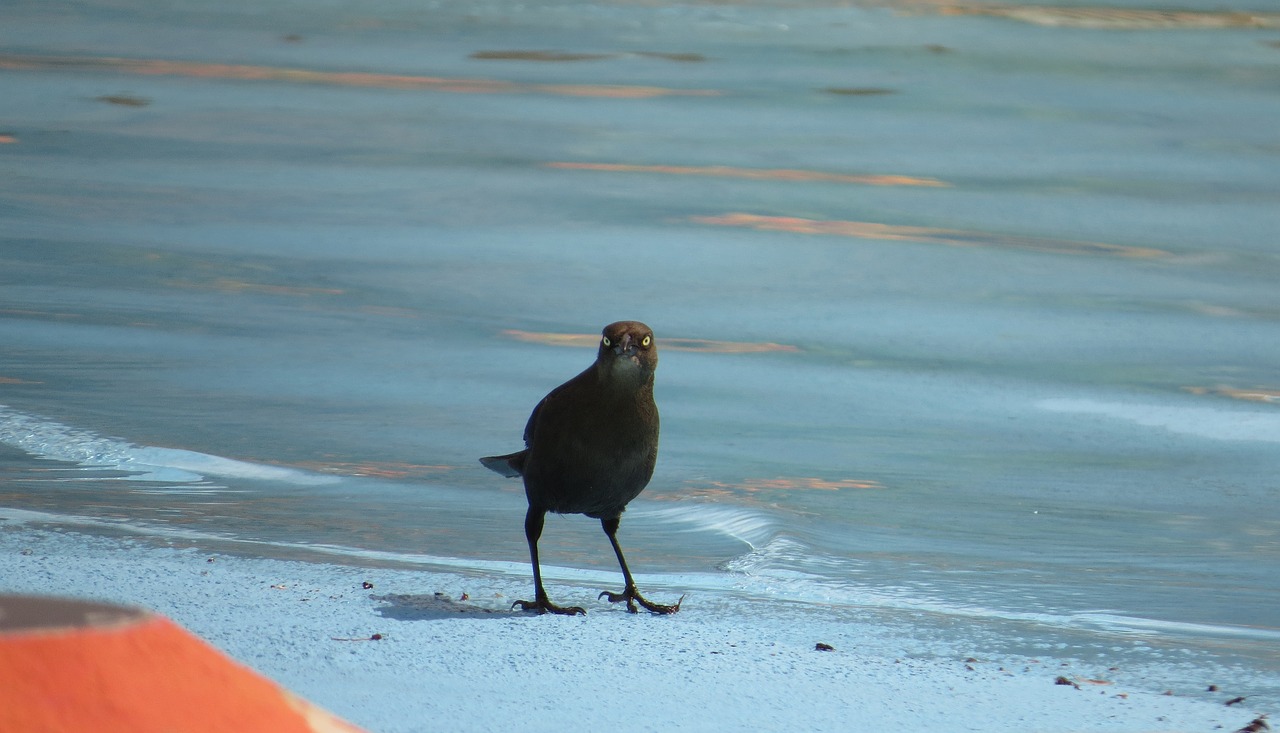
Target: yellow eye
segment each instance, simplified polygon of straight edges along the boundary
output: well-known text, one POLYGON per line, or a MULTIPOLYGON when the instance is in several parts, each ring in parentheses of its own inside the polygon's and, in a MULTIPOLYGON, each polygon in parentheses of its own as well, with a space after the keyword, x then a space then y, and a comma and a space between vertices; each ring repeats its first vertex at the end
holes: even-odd
POLYGON ((652 340, 652 336, 646 335, 643 339, 641 343, 642 347, 646 348, 650 346, 652 340))
POLYGON ((611 340, 606 336, 602 338, 602 342, 605 347, 611 346, 611 340))

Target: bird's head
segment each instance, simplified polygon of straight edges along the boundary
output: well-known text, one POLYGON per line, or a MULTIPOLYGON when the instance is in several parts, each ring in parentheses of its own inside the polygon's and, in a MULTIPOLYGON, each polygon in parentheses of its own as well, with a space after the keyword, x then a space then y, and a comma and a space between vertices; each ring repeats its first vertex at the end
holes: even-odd
POLYGON ((606 326, 603 330, 597 357, 597 362, 604 374, 613 377, 625 377, 639 381, 650 379, 656 367, 658 358, 656 343, 651 329, 645 324, 634 321, 619 321, 606 326))

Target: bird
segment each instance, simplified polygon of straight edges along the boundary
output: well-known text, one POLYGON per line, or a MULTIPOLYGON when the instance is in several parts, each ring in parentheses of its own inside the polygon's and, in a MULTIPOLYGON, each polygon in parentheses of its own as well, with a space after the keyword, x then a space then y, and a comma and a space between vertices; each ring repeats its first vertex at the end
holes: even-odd
POLYGON ((603 328, 594 364, 551 391, 534 408, 523 433, 525 449, 506 455, 484 457, 478 460, 486 467, 507 477, 522 477, 528 504, 524 527, 532 565, 535 593, 533 601, 516 600, 511 607, 542 614, 585 615, 583 607, 554 605, 548 597, 541 578, 538 546, 547 513, 581 514, 598 519, 611 544, 623 574, 624 588, 619 594, 604 590, 598 597, 613 603, 625 602, 630 613, 638 613, 637 604, 653 614, 677 613, 684 597, 670 605, 651 602, 639 593, 616 536, 625 507, 649 484, 656 463, 659 434, 659 415, 652 391, 658 358, 657 344, 652 329, 639 321, 619 321, 603 328))

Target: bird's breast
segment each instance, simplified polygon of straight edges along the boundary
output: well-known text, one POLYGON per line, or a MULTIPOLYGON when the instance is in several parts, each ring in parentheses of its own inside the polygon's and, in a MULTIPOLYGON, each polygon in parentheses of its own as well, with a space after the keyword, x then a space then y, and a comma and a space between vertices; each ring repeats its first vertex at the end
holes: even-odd
POLYGON ((525 483, 530 499, 554 511, 565 513, 583 513, 595 516, 615 515, 647 485, 655 466, 658 440, 657 411, 651 400, 611 400, 598 392, 595 400, 586 404, 575 401, 569 414, 562 413, 560 405, 545 403, 526 466, 525 483))

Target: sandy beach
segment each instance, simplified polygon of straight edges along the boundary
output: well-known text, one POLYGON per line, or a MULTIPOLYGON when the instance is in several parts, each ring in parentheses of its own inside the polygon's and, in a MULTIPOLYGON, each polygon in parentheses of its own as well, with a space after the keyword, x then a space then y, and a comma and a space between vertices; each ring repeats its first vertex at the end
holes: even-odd
MULTIPOLYGON (((692 591, 676 617, 635 616, 589 599, 616 580, 603 573, 565 582, 566 571, 552 569, 551 593, 589 606, 586 618, 542 617, 507 611, 511 599, 529 591, 516 569, 492 575, 333 566, 315 562, 268 560, 166 547, 49 529, 11 519, 0 524, 0 572, 6 591, 63 595, 143 606, 164 614, 239 660, 333 713, 376 733, 415 733, 423 731, 578 730, 614 725, 628 728, 682 730, 1188 731, 1239 730, 1258 715, 1245 705, 1226 707, 1231 691, 1224 685, 1221 702, 1158 690, 1122 669, 1086 668, 1054 657, 990 658, 981 649, 957 650, 937 639, 912 638, 910 625, 889 636, 855 609, 765 602, 708 591, 692 591)), ((680 590, 658 586, 651 593, 662 598, 680 590)))

